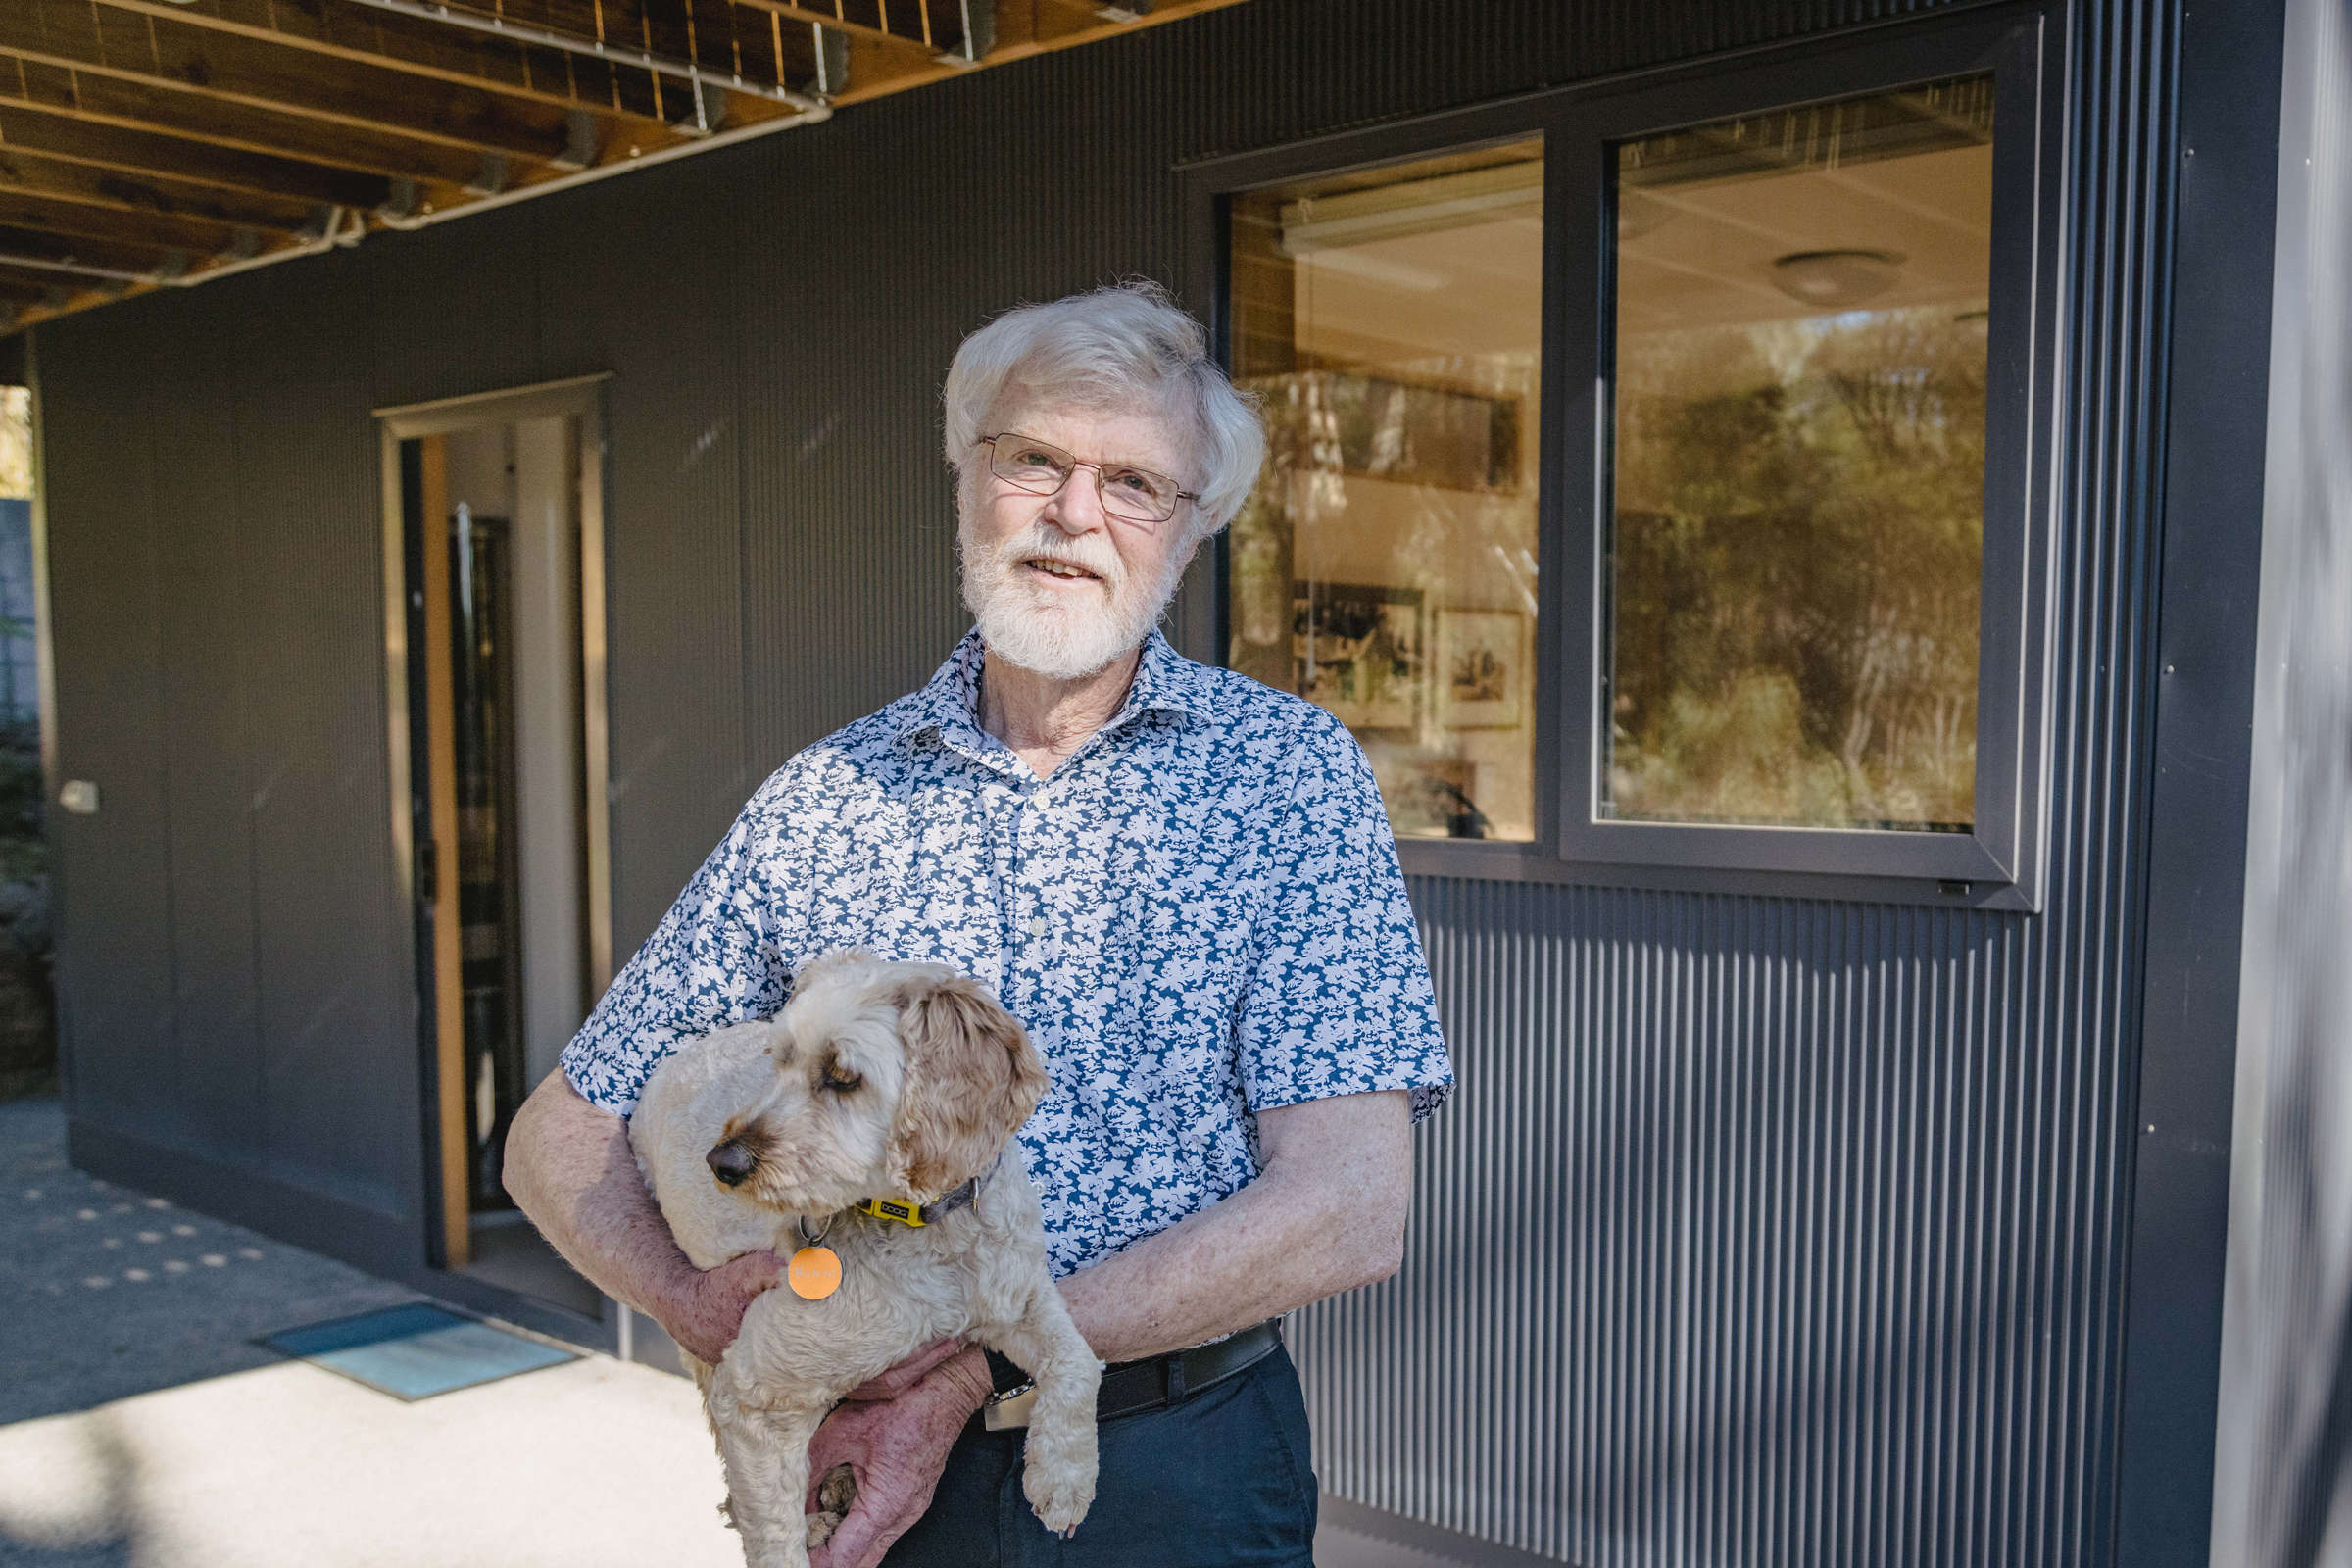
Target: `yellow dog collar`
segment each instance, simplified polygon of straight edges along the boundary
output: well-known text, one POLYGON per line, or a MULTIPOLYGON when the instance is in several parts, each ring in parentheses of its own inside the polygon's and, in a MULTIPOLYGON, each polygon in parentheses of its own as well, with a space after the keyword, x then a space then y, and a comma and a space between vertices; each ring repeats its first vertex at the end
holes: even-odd
POLYGON ((876 1218, 896 1221, 913 1228, 920 1228, 934 1222, 943 1215, 969 1204, 974 1200, 978 1182, 976 1177, 950 1192, 929 1205, 918 1205, 909 1199, 899 1197, 867 1199, 854 1205, 856 1210, 876 1218))

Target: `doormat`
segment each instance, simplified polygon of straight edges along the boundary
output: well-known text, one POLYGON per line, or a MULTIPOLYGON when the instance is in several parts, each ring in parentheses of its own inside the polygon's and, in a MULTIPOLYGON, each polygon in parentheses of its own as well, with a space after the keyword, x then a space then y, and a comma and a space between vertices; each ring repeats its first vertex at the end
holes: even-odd
POLYGON ((255 1342, 287 1356, 302 1359, 401 1399, 413 1401, 579 1358, 577 1354, 428 1303, 414 1303, 271 1334, 255 1342))

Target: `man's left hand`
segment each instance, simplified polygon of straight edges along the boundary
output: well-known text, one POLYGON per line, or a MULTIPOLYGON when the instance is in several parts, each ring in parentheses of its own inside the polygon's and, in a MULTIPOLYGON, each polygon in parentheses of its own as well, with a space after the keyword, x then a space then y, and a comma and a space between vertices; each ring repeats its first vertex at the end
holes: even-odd
POLYGON ((810 1568, 874 1568, 896 1541, 917 1522, 927 1508, 949 1453, 970 1416, 987 1400, 993 1389, 985 1355, 968 1347, 938 1361, 895 1396, 843 1402, 824 1420, 810 1446, 809 1474, 814 1480, 844 1462, 852 1464, 858 1490, 855 1503, 829 1542, 810 1552, 810 1568))

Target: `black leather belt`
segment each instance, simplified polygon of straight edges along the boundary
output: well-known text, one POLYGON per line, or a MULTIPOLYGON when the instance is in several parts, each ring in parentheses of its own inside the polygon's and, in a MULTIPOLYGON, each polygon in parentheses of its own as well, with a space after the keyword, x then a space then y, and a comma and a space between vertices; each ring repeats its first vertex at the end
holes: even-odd
MULTIPOLYGON (((1250 1368, 1281 1346, 1280 1321, 1270 1318, 1219 1341, 1148 1358, 1105 1365, 1097 1405, 1099 1421, 1175 1405, 1250 1368)), ((1033 1395, 1028 1374, 1009 1360, 993 1351, 987 1353, 998 1394, 974 1418, 986 1431, 1001 1431, 1026 1427, 1033 1395)))

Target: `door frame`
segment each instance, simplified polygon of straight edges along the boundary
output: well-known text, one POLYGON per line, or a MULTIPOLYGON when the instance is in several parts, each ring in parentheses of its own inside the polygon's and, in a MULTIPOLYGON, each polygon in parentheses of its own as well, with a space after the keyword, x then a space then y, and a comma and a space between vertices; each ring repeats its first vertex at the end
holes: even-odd
MULTIPOLYGON (((389 825, 396 899, 402 924, 418 935, 412 947, 411 998, 416 1008, 425 1258, 430 1267, 447 1269, 466 1262, 469 1212, 463 1165, 467 1152, 444 1136, 451 1123, 447 1102, 465 1091, 443 1068, 445 1007, 425 1004, 427 984, 434 980, 432 954, 416 897, 416 837, 413 820, 409 573, 400 453, 402 442, 527 419, 565 416, 579 419, 580 531, 580 632, 585 909, 589 996, 600 996, 612 977, 610 817, 610 745, 607 677, 607 602, 605 385, 612 372, 373 410, 380 445, 389 825)), ((454 868, 444 867, 436 880, 442 897, 456 897, 454 868)), ((455 844, 442 847, 441 859, 454 858, 455 844)))

